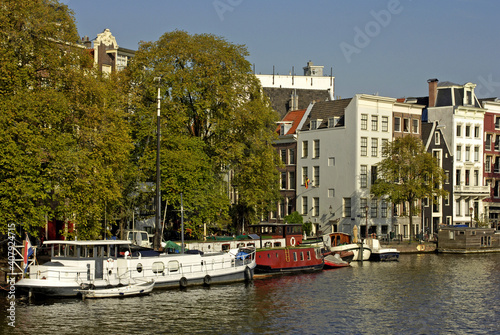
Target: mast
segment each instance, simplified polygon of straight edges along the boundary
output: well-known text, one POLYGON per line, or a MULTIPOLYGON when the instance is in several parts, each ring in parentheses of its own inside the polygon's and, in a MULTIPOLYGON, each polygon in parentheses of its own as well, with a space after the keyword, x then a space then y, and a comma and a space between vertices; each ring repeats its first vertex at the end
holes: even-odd
POLYGON ((157 146, 156 169, 156 198, 155 224, 154 245, 154 249, 157 250, 161 247, 160 227, 161 204, 160 191, 160 134, 161 136, 160 127, 160 108, 161 104, 160 87, 160 77, 155 77, 154 80, 158 82, 157 101, 157 146))

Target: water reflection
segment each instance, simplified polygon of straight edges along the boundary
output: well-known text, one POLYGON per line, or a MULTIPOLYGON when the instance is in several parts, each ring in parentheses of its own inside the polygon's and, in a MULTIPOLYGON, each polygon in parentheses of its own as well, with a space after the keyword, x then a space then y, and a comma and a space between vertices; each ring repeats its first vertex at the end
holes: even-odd
POLYGON ((6 311, 5 298, 1 304, 2 330, 14 334, 66 334, 70 333, 89 334, 104 333, 119 334, 158 333, 181 334, 323 334, 327 333, 352 334, 430 334, 451 333, 494 334, 499 332, 500 296, 500 254, 486 255, 401 255, 399 262, 354 264, 350 267, 303 275, 276 277, 259 280, 247 285, 237 284, 178 290, 156 291, 150 296, 135 298, 81 301, 76 299, 35 301, 18 301, 16 307, 16 327, 12 333, 6 325, 6 311))

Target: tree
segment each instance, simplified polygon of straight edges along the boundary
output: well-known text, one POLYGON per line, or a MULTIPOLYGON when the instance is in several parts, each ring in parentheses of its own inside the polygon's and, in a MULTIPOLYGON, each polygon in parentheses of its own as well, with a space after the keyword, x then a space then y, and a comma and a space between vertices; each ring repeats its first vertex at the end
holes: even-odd
POLYGON ((295 211, 290 214, 286 216, 285 217, 284 219, 285 223, 298 224, 302 224, 302 230, 307 234, 305 235, 310 235, 310 234, 312 230, 312 223, 308 221, 307 222, 303 222, 303 218, 300 214, 299 212, 295 211))
POLYGON ((58 220, 75 224, 80 239, 96 238, 102 235, 104 219, 115 218, 115 212, 120 206, 131 146, 128 123, 124 111, 125 102, 118 85, 120 81, 117 77, 103 77, 91 68, 92 61, 86 49, 77 43, 79 39, 72 12, 64 5, 54 0, 19 1, 3 1, 0 10, 0 231, 5 232, 8 223, 17 222, 31 234, 38 236, 40 229, 50 221, 58 220))
MULTIPOLYGON (((250 212, 252 220, 268 209, 271 203, 279 198, 277 169, 278 157, 272 146, 275 135, 274 130, 277 117, 263 93, 257 78, 252 73, 250 64, 245 58, 248 54, 243 46, 229 43, 223 39, 209 34, 190 35, 182 30, 163 34, 157 42, 142 42, 127 70, 130 78, 131 107, 134 111, 134 139, 136 143, 138 163, 146 179, 153 180, 155 151, 154 147, 156 112, 156 94, 159 86, 162 98, 161 107, 161 187, 163 199, 175 208, 179 208, 179 193, 183 191, 186 214, 192 222, 223 222, 229 213, 229 197, 230 187, 236 187, 238 194, 238 209, 231 211, 240 218, 247 217, 250 212), (154 81, 157 76, 161 78, 159 85, 154 81)), ((243 223, 237 220, 236 225, 243 223)))
POLYGON ((410 240, 412 240, 413 226, 412 218, 415 212, 415 202, 420 199, 444 196, 448 193, 441 188, 446 176, 444 171, 438 164, 437 160, 430 153, 426 152, 424 145, 420 139, 410 136, 404 136, 389 143, 382 149, 383 156, 387 157, 377 164, 377 172, 379 177, 371 187, 371 193, 376 196, 386 196, 389 201, 396 205, 406 202, 408 203, 410 228, 410 240))

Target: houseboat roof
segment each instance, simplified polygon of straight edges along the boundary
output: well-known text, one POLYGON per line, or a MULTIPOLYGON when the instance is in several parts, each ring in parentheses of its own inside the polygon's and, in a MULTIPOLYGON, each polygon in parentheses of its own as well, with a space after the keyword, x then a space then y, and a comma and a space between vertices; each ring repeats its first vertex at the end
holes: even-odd
POLYGON ((98 246, 105 245, 128 245, 132 243, 131 241, 125 240, 81 240, 77 241, 69 240, 50 240, 42 242, 44 245, 51 244, 62 244, 66 245, 85 246, 94 245, 98 246))

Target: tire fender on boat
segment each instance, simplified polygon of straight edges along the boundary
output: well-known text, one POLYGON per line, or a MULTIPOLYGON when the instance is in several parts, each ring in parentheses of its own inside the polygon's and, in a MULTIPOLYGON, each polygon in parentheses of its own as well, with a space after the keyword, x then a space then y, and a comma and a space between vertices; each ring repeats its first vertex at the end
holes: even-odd
POLYGON ((186 278, 184 277, 182 277, 179 282, 180 287, 182 288, 186 288, 188 284, 188 282, 186 278))
POLYGON ((203 280, 203 284, 206 286, 209 286, 211 283, 211 279, 210 275, 206 275, 203 280))
POLYGON ((250 268, 247 266, 244 271, 244 277, 246 282, 248 282, 252 280, 253 278, 252 272, 250 268))
POLYGON ((291 246, 295 246, 296 244, 296 242, 295 237, 291 237, 290 240, 290 244, 291 246))

